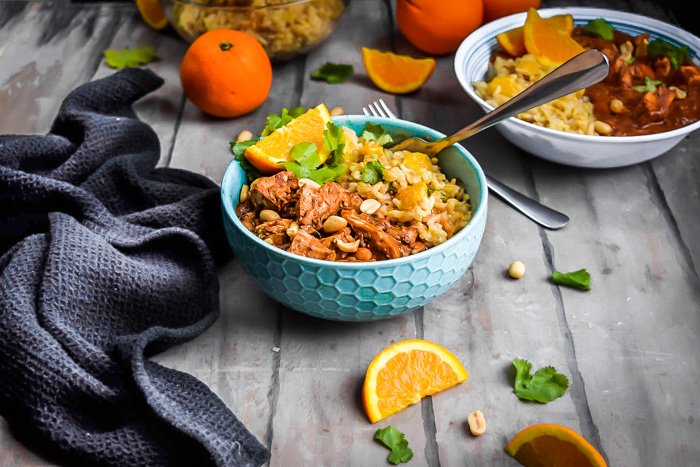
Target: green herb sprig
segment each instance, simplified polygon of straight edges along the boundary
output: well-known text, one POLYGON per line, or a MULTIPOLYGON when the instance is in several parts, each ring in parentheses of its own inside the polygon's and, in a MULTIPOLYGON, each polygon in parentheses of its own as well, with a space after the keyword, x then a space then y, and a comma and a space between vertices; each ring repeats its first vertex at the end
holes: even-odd
POLYGON ((352 65, 344 64, 338 64, 327 62, 315 70, 311 74, 311 79, 320 81, 324 81, 330 84, 339 84, 348 80, 354 74, 354 69, 352 65))
POLYGON ((587 23, 583 30, 587 34, 600 37, 605 40, 610 41, 614 40, 614 30, 611 24, 602 18, 597 18, 587 23))
POLYGON ((112 68, 119 70, 126 68, 137 68, 143 65, 150 63, 158 58, 155 49, 151 47, 146 46, 144 47, 126 48, 118 50, 111 50, 113 49, 104 50, 105 63, 112 68))
POLYGON ((591 277, 587 270, 584 268, 579 270, 567 273, 562 273, 555 270, 552 273, 552 278, 553 282, 559 285, 575 288, 586 291, 590 290, 591 286, 591 277))
POLYGON ((397 465, 401 463, 405 463, 412 459, 413 455, 412 450, 408 447, 408 443, 403 433, 391 426, 384 427, 386 428, 379 429, 375 432, 374 439, 382 444, 391 450, 387 460, 392 464, 397 465))
POLYGON ((534 374, 531 374, 532 365, 528 360, 516 358, 512 362, 516 371, 514 383, 514 392, 517 397, 521 399, 543 403, 547 403, 564 395, 569 386, 569 381, 566 376, 556 371, 556 369, 550 366, 538 369, 534 374))

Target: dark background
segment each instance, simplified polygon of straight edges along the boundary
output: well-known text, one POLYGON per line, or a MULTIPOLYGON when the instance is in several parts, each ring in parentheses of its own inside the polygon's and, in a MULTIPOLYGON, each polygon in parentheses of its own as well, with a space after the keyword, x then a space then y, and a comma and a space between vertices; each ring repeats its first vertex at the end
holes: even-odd
MULTIPOLYGON (((699 37, 700 35, 700 17, 696 13, 697 4, 693 6, 694 1, 669 0, 664 1, 653 1, 648 3, 659 7, 660 11, 665 13, 674 20, 673 22, 677 25, 699 37)), ((541 8, 573 6, 606 8, 610 5, 604 0, 583 1, 551 0, 542 0, 541 8)), ((71 3, 131 2, 134 0, 105 0, 101 1, 91 0, 71 0, 71 3)), ((628 11, 639 14, 645 14, 649 16, 648 12, 636 11, 631 4, 628 11)), ((377 0, 378 3, 383 0, 377 0)))

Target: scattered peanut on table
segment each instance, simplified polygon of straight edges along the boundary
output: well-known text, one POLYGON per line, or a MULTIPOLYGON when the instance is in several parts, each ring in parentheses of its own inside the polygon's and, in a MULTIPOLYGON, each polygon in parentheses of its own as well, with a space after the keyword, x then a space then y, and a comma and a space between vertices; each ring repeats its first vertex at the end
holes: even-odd
POLYGON ((242 130, 238 135, 236 139, 237 142, 243 142, 251 140, 253 136, 252 132, 248 130, 242 130))
POLYGON ((483 413, 479 410, 474 410, 469 414, 467 419, 470 431, 474 436, 479 436, 483 434, 486 430, 486 426, 485 419, 483 413))
POLYGON ((508 268, 508 272, 509 276, 515 279, 521 279, 525 274, 525 264, 521 261, 513 261, 508 268))
POLYGON ((344 111, 343 107, 337 106, 335 107, 333 107, 330 111, 330 115, 333 116, 337 116, 344 115, 345 112, 344 111))

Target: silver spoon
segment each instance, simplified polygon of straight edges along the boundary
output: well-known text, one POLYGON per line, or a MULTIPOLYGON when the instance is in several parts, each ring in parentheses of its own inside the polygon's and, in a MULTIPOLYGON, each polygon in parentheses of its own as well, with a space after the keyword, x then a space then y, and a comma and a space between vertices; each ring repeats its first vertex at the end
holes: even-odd
MULTIPOLYGON (((484 115, 473 123, 453 134, 432 142, 428 142, 418 137, 411 137, 400 141, 389 147, 392 151, 405 150, 424 153, 432 157, 448 146, 467 138, 499 122, 542 104, 577 91, 601 81, 608 75, 609 65, 607 57, 598 50, 588 49, 569 60, 505 103, 484 115)), ((505 198, 524 214, 544 226, 553 229, 564 227, 569 221, 568 216, 548 208, 489 178, 489 187, 498 195, 505 198)))

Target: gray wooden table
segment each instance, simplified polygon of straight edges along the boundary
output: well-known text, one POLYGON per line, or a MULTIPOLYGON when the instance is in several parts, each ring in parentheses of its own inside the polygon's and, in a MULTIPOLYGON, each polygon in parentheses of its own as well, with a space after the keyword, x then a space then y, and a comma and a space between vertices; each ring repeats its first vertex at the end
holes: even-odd
MULTIPOLYGON (((517 465, 503 450, 508 438, 527 425, 546 422, 561 423, 580 432, 599 448, 612 466, 700 466, 700 276, 700 133, 692 134, 670 152, 650 162, 621 169, 585 170, 551 164, 520 151, 491 129, 464 143, 491 175, 571 216, 571 223, 562 231, 543 230, 492 196, 486 231, 474 264, 456 285, 425 309, 387 321, 357 324, 322 321, 288 310, 268 298, 233 260, 220 270, 222 312, 218 321, 199 338, 155 357, 159 363, 194 374, 218 394, 257 437, 272 450, 272 466, 385 466, 387 451, 371 440, 376 429, 389 423, 405 432, 415 455, 410 466, 517 465), (413 337, 431 339, 454 351, 471 373, 468 382, 424 401, 375 426, 368 423, 361 407, 361 385, 367 365, 379 350, 395 341, 413 337), (514 357, 525 357, 538 366, 551 365, 570 376, 571 388, 564 397, 544 406, 521 402, 513 395, 510 368, 514 357), (586 267, 593 276, 593 289, 588 293, 553 286, 547 279, 554 268, 567 271, 586 267), (489 429, 484 437, 472 438, 465 427, 467 414, 476 408, 484 412, 489 429), (528 275, 520 281, 508 280, 503 272, 514 258, 526 262, 528 275)), ((227 144, 241 129, 260 131, 266 115, 287 106, 343 106, 347 113, 359 113, 364 104, 382 96, 402 117, 451 133, 482 113, 458 86, 451 56, 440 58, 434 75, 418 93, 400 98, 377 91, 365 76, 360 55, 360 46, 416 53, 393 29, 391 2, 353 0, 339 27, 327 42, 307 56, 275 66, 272 92, 264 105, 252 114, 229 120, 207 118, 182 97, 177 68, 186 45, 173 34, 155 32, 144 26, 131 3, 0 2, 0 133, 46 134, 63 97, 77 85, 114 72, 102 62, 103 49, 154 45, 161 60, 148 66, 166 80, 163 87, 137 104, 137 114, 156 129, 162 143, 162 165, 190 169, 219 181, 231 157, 227 144), (326 61, 354 64, 356 75, 347 83, 335 86, 309 80, 309 72, 326 61)), ((49 464, 15 441, 3 419, 0 425, 0 466, 49 464)), ((610 0, 584 3, 637 12, 675 23, 678 16, 647 0, 610 0)), ((542 6, 579 5, 583 3, 551 1, 542 6)))

